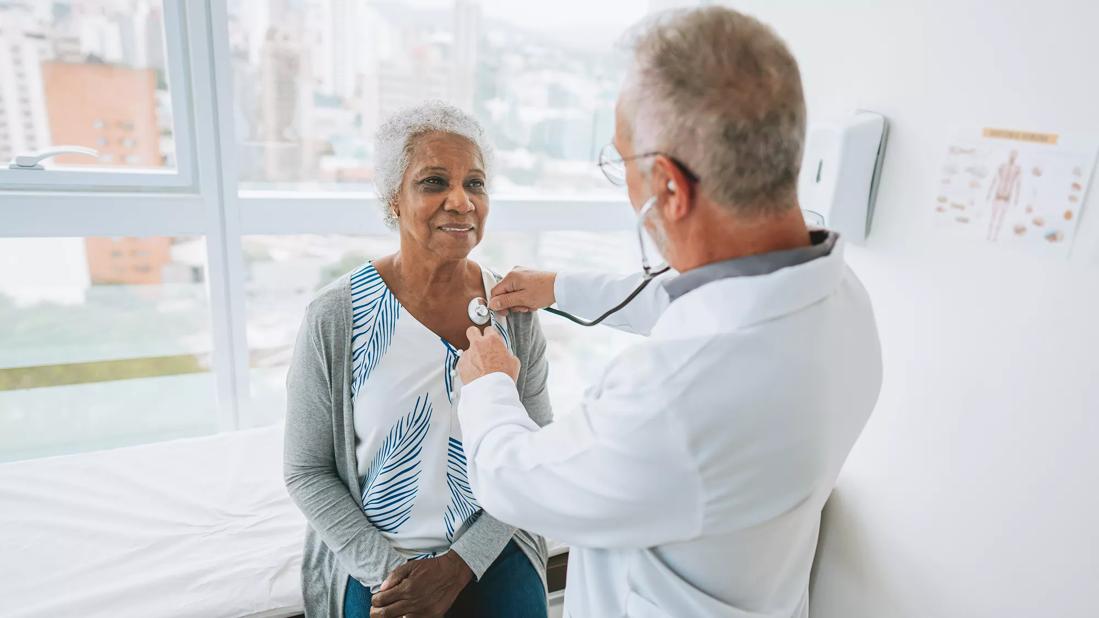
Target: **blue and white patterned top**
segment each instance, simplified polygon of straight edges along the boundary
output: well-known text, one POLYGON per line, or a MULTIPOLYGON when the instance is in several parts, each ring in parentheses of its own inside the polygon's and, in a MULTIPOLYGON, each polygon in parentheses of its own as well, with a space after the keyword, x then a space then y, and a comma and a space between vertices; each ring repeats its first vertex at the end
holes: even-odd
MULTIPOLYGON (((423 558, 445 552, 481 510, 469 484, 457 412, 460 385, 456 367, 459 351, 406 312, 370 262, 351 275, 352 329, 352 395, 361 504, 368 519, 396 548, 410 558, 423 558)), ((505 324, 492 316, 492 322, 511 347, 505 324)), ((486 295, 495 280, 484 270, 486 295)))

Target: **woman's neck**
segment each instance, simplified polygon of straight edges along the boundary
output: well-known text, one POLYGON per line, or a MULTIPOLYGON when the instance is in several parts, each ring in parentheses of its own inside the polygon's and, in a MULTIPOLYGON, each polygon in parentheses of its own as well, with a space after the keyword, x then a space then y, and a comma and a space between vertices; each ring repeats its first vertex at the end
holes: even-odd
POLYGON ((428 303, 432 300, 463 292, 468 286, 468 274, 472 264, 467 258, 453 259, 442 259, 433 255, 423 255, 403 248, 392 256, 392 269, 396 277, 401 296, 407 301, 418 303, 428 303))

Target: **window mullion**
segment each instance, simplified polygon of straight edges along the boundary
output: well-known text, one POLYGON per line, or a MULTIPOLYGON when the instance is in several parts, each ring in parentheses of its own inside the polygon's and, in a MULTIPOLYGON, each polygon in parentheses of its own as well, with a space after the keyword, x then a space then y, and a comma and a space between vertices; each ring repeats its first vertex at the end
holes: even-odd
POLYGON ((206 206, 208 229, 208 283, 211 303, 214 341, 214 368, 216 373, 222 429, 240 428, 241 405, 248 392, 248 353, 246 331, 244 282, 245 278, 236 203, 237 183, 233 152, 232 102, 225 3, 209 0, 185 4, 191 66, 191 89, 195 113, 195 151, 204 155, 196 159, 196 174, 199 192, 206 206))

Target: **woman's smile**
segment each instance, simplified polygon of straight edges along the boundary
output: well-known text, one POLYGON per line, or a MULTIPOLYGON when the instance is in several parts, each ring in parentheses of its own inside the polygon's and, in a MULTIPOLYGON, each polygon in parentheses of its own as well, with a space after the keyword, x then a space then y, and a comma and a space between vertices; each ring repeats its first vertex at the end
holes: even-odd
POLYGON ((476 228, 475 225, 467 223, 446 223, 448 224, 443 224, 437 227, 438 230, 451 234, 462 235, 468 234, 474 232, 476 228))

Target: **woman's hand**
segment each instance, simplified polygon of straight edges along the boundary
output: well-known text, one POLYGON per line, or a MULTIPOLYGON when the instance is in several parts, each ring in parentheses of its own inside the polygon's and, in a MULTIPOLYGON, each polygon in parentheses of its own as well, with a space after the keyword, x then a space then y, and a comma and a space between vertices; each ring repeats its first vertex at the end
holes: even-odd
POLYGON ((449 610, 460 593, 473 578, 473 573, 457 553, 452 551, 438 557, 408 562, 396 568, 383 583, 379 592, 371 598, 371 618, 430 617, 441 617, 449 610))
POLYGON ((469 348, 461 353, 457 367, 461 379, 463 384, 468 384, 485 375, 496 372, 502 372, 510 376, 516 382, 520 369, 520 360, 511 353, 501 335, 492 327, 487 328, 483 334, 477 327, 470 327, 467 331, 467 336, 469 340, 469 348))

